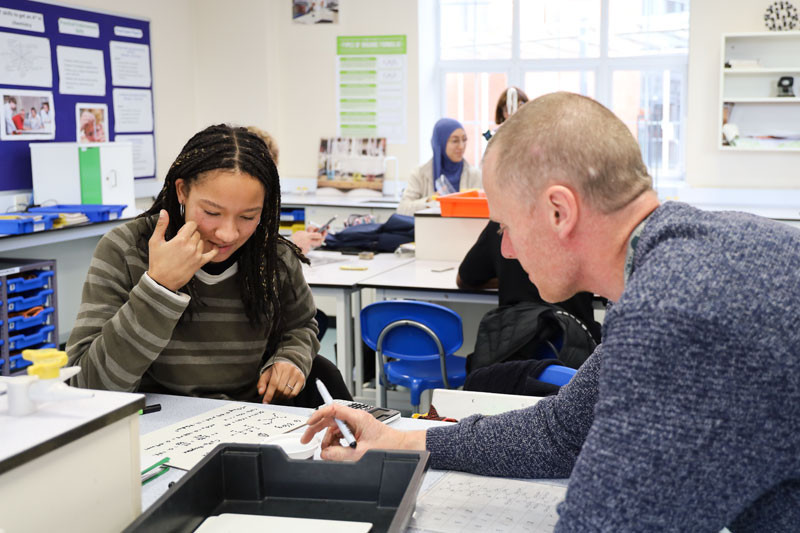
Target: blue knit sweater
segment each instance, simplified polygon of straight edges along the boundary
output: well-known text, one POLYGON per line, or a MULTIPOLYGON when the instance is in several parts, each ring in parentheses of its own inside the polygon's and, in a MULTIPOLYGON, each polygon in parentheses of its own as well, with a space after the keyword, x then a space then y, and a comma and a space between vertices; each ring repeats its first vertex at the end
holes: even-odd
POLYGON ((619 301, 608 310, 603 328, 603 343, 558 396, 546 398, 533 407, 493 417, 471 417, 452 427, 428 429, 427 440, 434 468, 462 470, 487 475, 536 478, 571 476, 566 499, 559 507, 558 531, 717 531, 727 526, 733 531, 796 531, 800 529, 800 230, 743 213, 709 213, 678 203, 665 203, 650 216, 635 250, 632 274, 619 301))

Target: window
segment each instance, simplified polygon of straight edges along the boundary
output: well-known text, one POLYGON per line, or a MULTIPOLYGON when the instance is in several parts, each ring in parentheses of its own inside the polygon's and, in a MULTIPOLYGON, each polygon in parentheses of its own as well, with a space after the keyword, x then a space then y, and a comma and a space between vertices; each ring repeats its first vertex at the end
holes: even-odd
POLYGON ((643 157, 654 179, 684 180, 685 174, 684 156, 688 57, 689 0, 439 0, 439 50, 438 63, 442 114, 459 120, 464 124, 471 142, 466 157, 471 164, 478 163, 487 143, 480 133, 495 128, 494 111, 498 97, 510 84, 520 87, 532 98, 558 90, 576 92, 596 99, 614 111, 629 127, 641 146, 643 157))

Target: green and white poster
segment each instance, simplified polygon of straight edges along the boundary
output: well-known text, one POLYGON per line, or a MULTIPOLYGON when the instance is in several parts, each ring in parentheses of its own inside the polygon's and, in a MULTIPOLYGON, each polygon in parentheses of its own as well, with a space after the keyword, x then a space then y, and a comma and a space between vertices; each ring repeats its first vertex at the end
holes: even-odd
POLYGON ((336 82, 337 96, 337 116, 339 135, 343 137, 386 138, 389 143, 405 143, 407 139, 406 105, 407 101, 407 48, 405 35, 386 35, 382 36, 337 36, 337 78, 336 82))

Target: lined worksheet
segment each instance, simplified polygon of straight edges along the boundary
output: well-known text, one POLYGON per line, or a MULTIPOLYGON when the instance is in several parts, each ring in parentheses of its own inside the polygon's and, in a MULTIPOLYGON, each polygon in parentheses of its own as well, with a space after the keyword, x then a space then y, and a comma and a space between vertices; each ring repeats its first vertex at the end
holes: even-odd
POLYGON ((239 403, 230 403, 202 414, 141 436, 141 452, 156 457, 169 456, 169 465, 182 469, 189 470, 220 443, 259 444, 266 438, 288 432, 303 425, 307 418, 286 413, 262 409, 256 406, 239 403))
POLYGON ((565 497, 567 487, 557 482, 528 481, 487 477, 449 471, 418 497, 415 512, 406 532, 415 533, 442 533, 495 532, 499 533, 522 532, 552 532, 558 519, 556 507, 565 497))

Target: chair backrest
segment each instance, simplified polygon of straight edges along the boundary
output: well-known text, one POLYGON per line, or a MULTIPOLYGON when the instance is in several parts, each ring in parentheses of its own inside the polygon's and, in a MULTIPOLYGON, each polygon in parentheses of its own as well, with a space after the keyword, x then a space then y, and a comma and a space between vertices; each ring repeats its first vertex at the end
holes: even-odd
MULTIPOLYGON (((463 343, 462 321, 460 315, 445 307, 430 303, 411 300, 391 300, 376 302, 363 308, 360 315, 362 338, 369 347, 375 350, 381 333, 387 326, 402 320, 410 320, 418 322, 430 328, 440 340, 446 355, 450 355, 459 349, 463 343)), ((430 359, 439 357, 439 352, 435 342, 426 332, 413 326, 405 325, 396 327, 387 333, 383 340, 382 350, 386 356, 399 359, 430 359)))
POLYGON ((569 367, 551 364, 542 371, 538 377, 540 381, 559 386, 566 385, 577 372, 577 370, 569 367))

